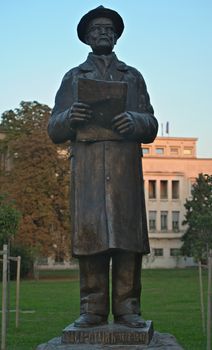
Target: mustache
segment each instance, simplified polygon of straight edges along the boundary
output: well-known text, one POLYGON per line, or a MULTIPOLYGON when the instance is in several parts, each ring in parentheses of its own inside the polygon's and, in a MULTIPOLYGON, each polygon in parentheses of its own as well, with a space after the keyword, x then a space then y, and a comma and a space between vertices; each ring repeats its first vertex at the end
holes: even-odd
POLYGON ((107 36, 103 35, 99 37, 97 41, 99 42, 99 41, 103 39, 104 40, 108 40, 106 41, 111 42, 111 39, 107 36))

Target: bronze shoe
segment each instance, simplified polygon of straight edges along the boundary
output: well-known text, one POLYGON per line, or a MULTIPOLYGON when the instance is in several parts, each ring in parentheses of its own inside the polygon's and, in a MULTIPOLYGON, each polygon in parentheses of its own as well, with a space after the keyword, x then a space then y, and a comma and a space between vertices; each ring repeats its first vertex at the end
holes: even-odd
POLYGON ((108 323, 107 320, 107 316, 93 314, 89 313, 84 313, 86 314, 81 314, 79 318, 74 322, 74 326, 77 327, 85 328, 88 327, 93 327, 103 325, 108 323))
POLYGON ((146 322, 137 314, 128 314, 124 315, 114 316, 114 323, 119 324, 120 324, 133 328, 142 328, 146 327, 146 322))

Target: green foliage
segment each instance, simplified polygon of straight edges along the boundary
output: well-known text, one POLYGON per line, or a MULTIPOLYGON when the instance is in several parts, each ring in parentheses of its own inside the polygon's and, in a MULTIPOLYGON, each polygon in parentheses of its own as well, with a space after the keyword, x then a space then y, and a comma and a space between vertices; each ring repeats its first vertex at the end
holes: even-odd
POLYGON ((185 206, 186 210, 185 221, 182 223, 188 226, 186 232, 182 238, 183 242, 182 251, 183 255, 192 256, 197 260, 202 260, 206 259, 208 249, 212 247, 212 175, 204 174, 199 174, 193 187, 191 192, 192 198, 186 200, 185 206))
POLYGON ((25 101, 20 102, 20 108, 15 108, 17 109, 7 111, 2 114, 1 119, 2 120, 1 125, 6 132, 11 136, 17 136, 25 134, 33 134, 34 129, 40 129, 45 126, 45 116, 51 112, 51 109, 47 105, 41 104, 36 101, 31 102, 25 101))
POLYGON ((0 194, 0 245, 2 248, 2 245, 8 243, 9 239, 17 233, 21 215, 19 211, 14 207, 14 201, 10 200, 6 194, 0 194))
MULTIPOLYGON (((20 245, 15 245, 17 246, 12 246, 11 249, 10 255, 13 257, 21 256, 21 270, 20 272, 21 278, 25 278, 32 275, 33 273, 33 263, 34 259, 30 251, 25 247, 20 245)), ((10 277, 12 280, 16 279, 17 266, 17 262, 13 261, 11 261, 10 264, 10 277)))

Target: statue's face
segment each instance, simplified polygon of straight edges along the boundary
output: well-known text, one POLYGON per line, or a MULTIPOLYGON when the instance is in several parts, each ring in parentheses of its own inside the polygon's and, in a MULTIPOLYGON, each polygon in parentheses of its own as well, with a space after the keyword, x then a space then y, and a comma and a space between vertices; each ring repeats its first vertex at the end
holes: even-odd
POLYGON ((106 55, 111 53, 117 40, 117 36, 115 30, 112 20, 108 18, 100 17, 101 18, 96 18, 92 20, 89 24, 87 28, 86 35, 86 43, 91 46, 92 49, 94 53, 99 55, 103 54, 107 54, 106 55))

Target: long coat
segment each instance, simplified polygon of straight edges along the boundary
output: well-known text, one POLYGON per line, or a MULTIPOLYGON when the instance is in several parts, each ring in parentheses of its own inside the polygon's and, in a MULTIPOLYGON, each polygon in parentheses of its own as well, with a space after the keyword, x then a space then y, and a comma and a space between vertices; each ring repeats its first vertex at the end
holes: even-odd
POLYGON ((72 69, 65 75, 55 100, 55 104, 48 128, 49 135, 54 143, 61 143, 71 139, 71 206, 72 236, 72 252, 74 256, 88 255, 103 252, 112 249, 121 249, 145 254, 149 252, 149 245, 146 218, 141 157, 141 143, 150 143, 156 138, 158 126, 149 98, 144 80, 140 73, 135 69, 118 60, 114 53, 109 57, 110 61, 104 72, 98 67, 98 57, 90 53, 86 61, 78 67, 72 69), (77 86, 78 78, 85 78, 103 80, 123 81, 128 83, 128 89, 126 105, 126 110, 130 113, 135 125, 135 131, 128 137, 122 137, 112 130, 97 128, 97 130, 89 129, 89 125, 81 130, 74 130, 70 128, 69 123, 70 108, 77 99, 77 86), (80 137, 83 132, 84 138, 80 137))

